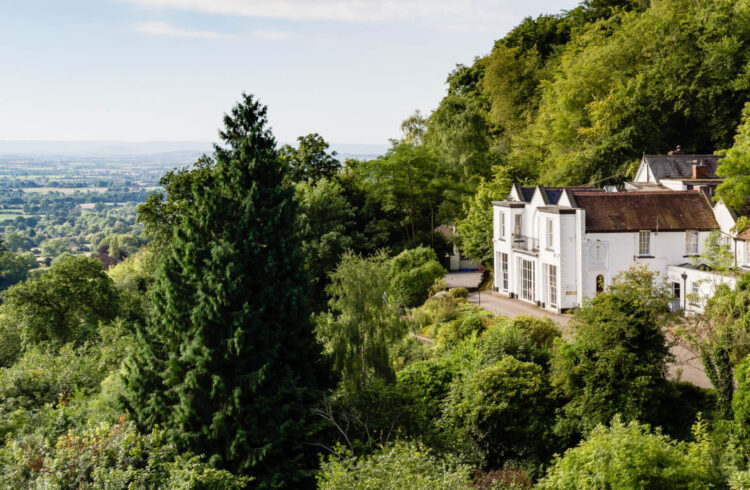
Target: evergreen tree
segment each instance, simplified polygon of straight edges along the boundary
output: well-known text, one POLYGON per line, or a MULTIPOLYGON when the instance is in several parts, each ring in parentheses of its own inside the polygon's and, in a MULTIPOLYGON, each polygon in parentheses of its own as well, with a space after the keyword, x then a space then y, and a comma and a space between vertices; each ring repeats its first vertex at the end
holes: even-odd
POLYGON ((257 487, 300 486, 310 482, 304 443, 309 411, 318 387, 319 359, 306 305, 303 261, 294 235, 295 211, 292 189, 282 185, 284 172, 278 160, 274 139, 267 127, 266 108, 244 93, 243 99, 224 119, 224 130, 219 133, 226 147, 216 146, 212 162, 202 158, 194 180, 183 174, 174 202, 188 197, 189 203, 170 205, 172 231, 153 291, 154 313, 146 329, 138 333, 138 351, 126 366, 126 403, 140 425, 147 427, 157 423, 165 427, 177 446, 207 455, 212 465, 254 476, 257 487))

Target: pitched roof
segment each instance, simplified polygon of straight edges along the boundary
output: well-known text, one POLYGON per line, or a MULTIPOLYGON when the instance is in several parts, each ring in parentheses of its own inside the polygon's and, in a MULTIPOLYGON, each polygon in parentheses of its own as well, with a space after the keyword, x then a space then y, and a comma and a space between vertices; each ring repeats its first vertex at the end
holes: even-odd
POLYGON ((565 189, 582 190, 589 190, 593 191, 596 190, 593 186, 587 185, 583 185, 581 186, 536 186, 530 187, 526 186, 520 187, 524 202, 530 202, 533 197, 535 191, 538 187, 546 194, 546 202, 553 205, 558 203, 560 197, 565 189))
POLYGON ((643 230, 674 231, 689 230, 712 230, 718 228, 711 206, 704 194, 697 191, 635 192, 626 192, 610 193, 583 191, 573 191, 577 205, 586 211, 586 232, 629 232, 643 230))
POLYGON ((658 179, 667 179, 672 178, 681 179, 692 178, 692 169, 693 165, 702 165, 706 167, 706 178, 710 179, 717 177, 715 173, 721 157, 716 155, 700 155, 676 154, 674 155, 644 155, 643 159, 649 166, 654 176, 658 179))

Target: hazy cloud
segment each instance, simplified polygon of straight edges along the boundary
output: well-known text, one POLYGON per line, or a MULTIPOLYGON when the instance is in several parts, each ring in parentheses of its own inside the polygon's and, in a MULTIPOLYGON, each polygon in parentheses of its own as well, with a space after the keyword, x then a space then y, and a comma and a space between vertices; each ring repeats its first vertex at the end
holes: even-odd
POLYGON ((264 30, 258 30, 251 33, 252 37, 262 40, 273 41, 281 41, 289 39, 292 37, 291 33, 286 31, 264 30))
POLYGON ((516 0, 130 0, 121 0, 148 8, 189 10, 217 14, 297 20, 325 20, 367 22, 396 21, 421 21, 439 28, 478 28, 508 21, 514 18, 512 12, 516 0))
POLYGON ((212 31, 190 30, 181 28, 169 23, 157 21, 152 21, 133 24, 130 29, 132 31, 151 35, 173 37, 184 38, 207 39, 223 39, 232 37, 232 36, 212 31))

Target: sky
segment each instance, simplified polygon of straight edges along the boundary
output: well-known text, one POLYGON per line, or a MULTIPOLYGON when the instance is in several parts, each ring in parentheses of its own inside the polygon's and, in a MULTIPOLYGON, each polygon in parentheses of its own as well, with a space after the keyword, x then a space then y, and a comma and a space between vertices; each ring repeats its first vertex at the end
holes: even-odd
POLYGON ((400 135, 400 122, 416 110, 428 115, 445 95, 445 79, 457 63, 470 64, 475 57, 487 54, 494 43, 525 17, 575 8, 577 0, 67 0, 1 0, 0 5, 0 140, 113 141, 215 141, 222 117, 244 92, 252 93, 268 106, 271 127, 278 140, 291 143, 298 136, 314 132, 335 143, 384 144, 400 135))

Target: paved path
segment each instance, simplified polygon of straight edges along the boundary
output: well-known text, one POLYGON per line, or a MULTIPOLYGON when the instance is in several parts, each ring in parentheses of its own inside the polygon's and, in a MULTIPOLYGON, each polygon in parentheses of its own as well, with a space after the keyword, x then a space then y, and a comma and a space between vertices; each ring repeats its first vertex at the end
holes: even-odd
POLYGON ((568 315, 562 315, 549 312, 528 303, 516 299, 512 299, 487 292, 479 293, 475 292, 468 295, 468 301, 474 304, 481 304, 482 308, 508 318, 512 318, 521 314, 530 315, 539 318, 550 318, 563 328, 564 331, 571 317, 568 315))
POLYGON ((473 271, 471 272, 451 272, 445 275, 445 279, 449 289, 461 287, 471 290, 477 290, 481 282, 483 273, 479 271, 473 271))
MULTIPOLYGON (((538 318, 550 318, 560 326, 565 334, 571 315, 561 315, 548 312, 535 306, 517 299, 512 299, 486 292, 479 293, 475 292, 470 294, 468 298, 469 302, 476 304, 480 303, 483 308, 504 317, 512 318, 520 314, 532 315, 538 318)), ((675 357, 675 361, 669 365, 669 377, 676 380, 679 375, 679 380, 691 383, 702 388, 713 388, 706 375, 699 357, 684 346, 677 344, 670 350, 675 357)))

